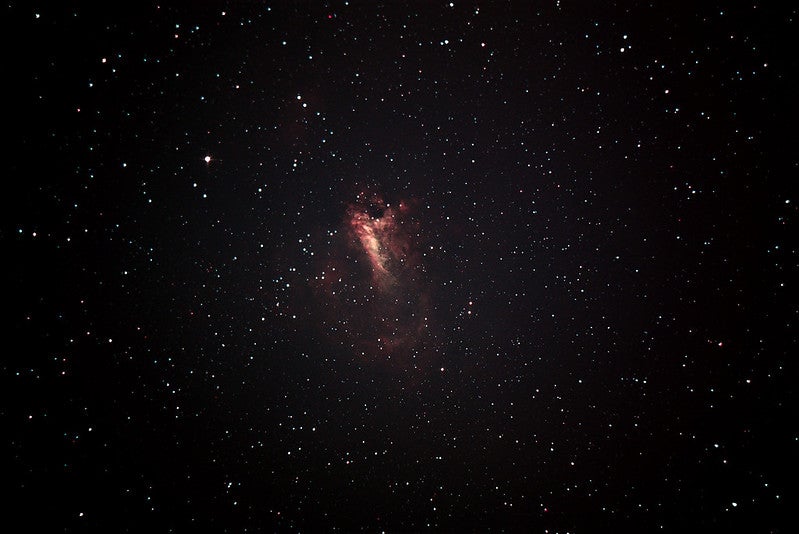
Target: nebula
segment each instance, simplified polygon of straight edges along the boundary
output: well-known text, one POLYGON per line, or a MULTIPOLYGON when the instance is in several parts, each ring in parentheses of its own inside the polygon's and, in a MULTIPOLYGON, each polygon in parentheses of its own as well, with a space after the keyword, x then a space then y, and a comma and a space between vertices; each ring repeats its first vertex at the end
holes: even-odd
POLYGON ((415 216, 415 203, 407 198, 391 204, 378 194, 362 192, 346 205, 336 239, 331 240, 326 257, 320 265, 313 289, 322 314, 322 325, 328 338, 352 351, 360 359, 378 362, 389 362, 404 369, 425 367, 429 361, 435 338, 431 314, 430 295, 421 248, 423 239, 420 225, 415 216))
POLYGON ((347 220, 350 234, 359 244, 372 270, 373 281, 384 292, 397 282, 398 275, 413 275, 413 270, 420 269, 419 265, 410 263, 410 246, 412 238, 410 231, 413 225, 402 217, 404 209, 402 202, 396 208, 385 203, 381 197, 374 195, 368 201, 363 194, 357 197, 358 202, 350 205, 347 211, 347 220))

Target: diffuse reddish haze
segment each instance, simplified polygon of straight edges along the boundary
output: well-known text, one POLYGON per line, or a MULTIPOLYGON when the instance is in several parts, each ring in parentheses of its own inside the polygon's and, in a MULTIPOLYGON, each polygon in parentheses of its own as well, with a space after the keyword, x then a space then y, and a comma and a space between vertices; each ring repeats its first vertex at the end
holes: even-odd
POLYGON ((430 294, 426 284, 425 269, 420 251, 420 227, 413 217, 413 203, 403 199, 393 205, 377 194, 361 193, 347 207, 337 239, 333 242, 313 288, 323 313, 323 326, 327 334, 338 343, 354 350, 356 355, 366 360, 388 362, 403 368, 421 368, 429 358, 430 344, 432 340, 430 294))

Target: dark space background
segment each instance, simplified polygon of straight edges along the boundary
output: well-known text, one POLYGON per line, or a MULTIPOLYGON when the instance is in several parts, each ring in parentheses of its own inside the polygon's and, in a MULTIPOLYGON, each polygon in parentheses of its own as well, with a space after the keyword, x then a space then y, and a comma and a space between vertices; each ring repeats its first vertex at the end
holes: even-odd
POLYGON ((131 6, 10 2, 3 9, 6 103, 1 238, 6 291, 2 386, 4 521, 52 531, 257 532, 265 531, 794 532, 799 419, 797 412, 797 176, 796 93, 798 9, 779 2, 562 2, 191 2, 178 7, 138 1, 131 6), (381 254, 395 243, 402 252, 387 265, 392 280, 381 286, 352 225, 364 213, 362 230, 390 223, 376 238, 381 254))

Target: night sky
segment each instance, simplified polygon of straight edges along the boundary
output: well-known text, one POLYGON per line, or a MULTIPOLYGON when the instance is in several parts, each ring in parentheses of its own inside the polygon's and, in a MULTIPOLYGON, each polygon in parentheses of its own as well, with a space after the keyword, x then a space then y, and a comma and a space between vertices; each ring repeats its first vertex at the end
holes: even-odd
POLYGON ((797 405, 799 214, 796 58, 799 10, 782 3, 562 2, 193 2, 179 8, 140 1, 129 7, 10 2, 4 9, 6 99, 1 242, 6 290, 1 409, 5 522, 69 532, 476 531, 573 532, 797 532, 797 503, 791 496, 799 466, 799 412, 797 405))

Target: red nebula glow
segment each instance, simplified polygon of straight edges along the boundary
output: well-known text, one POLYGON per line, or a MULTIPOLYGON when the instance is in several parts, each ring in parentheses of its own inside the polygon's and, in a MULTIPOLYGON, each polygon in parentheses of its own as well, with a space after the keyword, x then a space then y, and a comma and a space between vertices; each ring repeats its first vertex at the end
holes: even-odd
POLYGON ((402 215, 407 212, 407 207, 403 211, 403 203, 397 209, 383 201, 381 197, 373 194, 367 201, 367 195, 361 194, 357 196, 358 202, 349 206, 346 214, 350 233, 360 244, 363 252, 371 265, 373 280, 380 288, 386 289, 397 282, 396 276, 399 271, 414 267, 409 265, 410 235, 408 231, 411 225, 402 215))
POLYGON ((378 194, 361 193, 347 206, 339 238, 331 243, 331 247, 317 277, 314 289, 318 298, 322 300, 323 326, 328 334, 342 345, 350 347, 360 357, 368 360, 391 361, 405 367, 422 365, 432 343, 430 294, 421 253, 419 224, 413 217, 413 203, 406 200, 391 204, 378 194))

